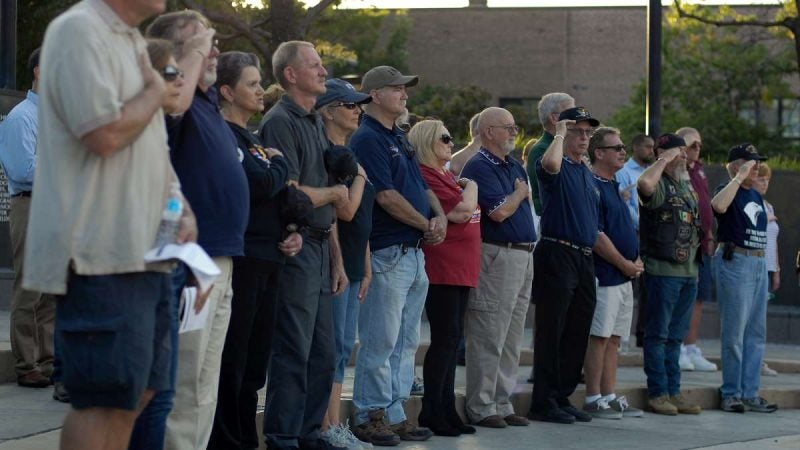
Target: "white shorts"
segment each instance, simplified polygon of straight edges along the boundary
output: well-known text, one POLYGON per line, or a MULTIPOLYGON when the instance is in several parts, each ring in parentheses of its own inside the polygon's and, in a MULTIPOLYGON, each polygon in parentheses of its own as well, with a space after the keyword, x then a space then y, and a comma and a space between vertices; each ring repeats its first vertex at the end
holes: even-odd
POLYGON ((607 338, 613 335, 619 336, 623 341, 629 337, 632 320, 634 300, 631 281, 615 286, 597 286, 597 301, 590 331, 590 335, 607 338))

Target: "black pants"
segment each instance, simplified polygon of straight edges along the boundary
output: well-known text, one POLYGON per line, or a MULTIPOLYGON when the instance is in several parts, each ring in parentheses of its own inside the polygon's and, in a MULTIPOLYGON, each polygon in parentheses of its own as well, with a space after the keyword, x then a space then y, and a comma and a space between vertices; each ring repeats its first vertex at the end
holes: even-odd
POLYGON ((646 286, 646 274, 642 273, 639 277, 633 279, 633 290, 634 298, 638 305, 638 309, 636 321, 635 332, 637 343, 636 345, 640 347, 644 345, 644 336, 646 320, 647 291, 646 286))
POLYGON ((258 397, 256 392, 265 385, 274 326, 274 312, 282 265, 280 263, 244 257, 233 258, 233 269, 232 282, 233 296, 230 321, 223 350, 216 412, 208 449, 248 449, 257 448, 259 444, 255 421, 258 397))
POLYGON ((334 375, 335 355, 332 314, 329 243, 307 237, 299 254, 287 260, 282 272, 275 314, 275 328, 270 362, 264 421, 264 434, 269 448, 315 447, 323 417, 326 413, 334 375))
POLYGON ((462 337, 465 310, 470 288, 465 286, 436 285, 432 283, 428 289, 425 308, 430 325, 431 343, 424 360, 423 373, 425 388, 420 415, 420 420, 429 422, 456 416, 454 382, 459 342, 462 337))
POLYGON ((569 405, 568 397, 572 394, 579 383, 596 301, 596 292, 593 257, 558 243, 540 241, 534 252, 534 265, 536 272, 534 279, 534 294, 536 302, 534 353, 534 382, 531 407, 531 412, 544 413, 553 408, 569 405))

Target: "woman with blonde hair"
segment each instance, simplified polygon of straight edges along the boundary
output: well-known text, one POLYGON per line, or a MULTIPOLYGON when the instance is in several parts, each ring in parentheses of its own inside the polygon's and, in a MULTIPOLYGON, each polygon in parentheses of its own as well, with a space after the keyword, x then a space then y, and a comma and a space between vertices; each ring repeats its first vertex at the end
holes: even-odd
POLYGON ((445 436, 457 436, 463 433, 475 433, 475 428, 465 425, 458 416, 455 407, 454 383, 458 344, 461 338, 466 304, 470 289, 477 286, 480 263, 480 210, 478 206, 478 188, 475 182, 466 178, 456 179, 455 175, 444 167, 452 158, 453 138, 442 122, 437 120, 423 120, 414 125, 409 132, 408 139, 415 148, 423 178, 439 200, 448 220, 446 239, 437 246, 424 245, 426 271, 430 282, 425 306, 430 326, 431 343, 424 361, 423 374, 425 385, 422 408, 419 417, 419 425, 429 427, 435 434, 445 436))

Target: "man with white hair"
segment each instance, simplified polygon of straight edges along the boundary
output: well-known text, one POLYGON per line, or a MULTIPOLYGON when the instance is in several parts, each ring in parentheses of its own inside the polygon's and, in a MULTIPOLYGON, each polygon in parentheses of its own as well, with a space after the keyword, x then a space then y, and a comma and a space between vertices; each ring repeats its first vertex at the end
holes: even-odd
POLYGON ((647 376, 648 403, 653 412, 666 415, 699 414, 702 408, 689 402, 680 392, 681 372, 678 363, 681 343, 685 337, 697 288, 700 228, 696 199, 690 188, 686 164, 685 141, 675 134, 664 134, 656 140, 657 159, 638 179, 637 186, 640 203, 640 247, 645 266, 648 297, 644 341, 644 369, 647 376))
POLYGON ((531 183, 531 193, 535 210, 537 217, 542 215, 543 211, 543 206, 538 184, 538 177, 536 171, 536 163, 544 154, 553 141, 556 130, 556 125, 560 113, 567 109, 575 107, 575 99, 566 93, 555 92, 544 95, 539 102, 537 107, 539 119, 545 132, 536 144, 532 147, 527 159, 526 169, 531 183))
POLYGON ((477 288, 470 292, 465 321, 465 335, 467 368, 466 413, 470 420, 477 425, 495 428, 529 425, 528 419, 515 413, 510 398, 515 386, 522 338, 533 278, 533 252, 536 236, 528 193, 526 175, 520 162, 510 156, 518 129, 510 112, 502 108, 490 107, 480 113, 478 124, 482 144, 479 152, 468 161, 462 172, 463 177, 474 180, 478 186, 478 200, 481 211, 481 255, 480 274, 477 288))
POLYGON ((720 340, 723 384, 720 389, 721 401, 720 408, 724 411, 741 413, 747 411, 770 413, 778 409, 777 405, 769 403, 758 394, 766 334, 766 311, 768 284, 765 255, 767 240, 767 215, 762 198, 753 185, 757 178, 759 165, 765 158, 758 154, 757 149, 747 142, 730 148, 728 156, 728 171, 731 178, 729 182, 718 187, 711 203, 719 224, 718 233, 719 246, 714 256, 721 329, 720 340))

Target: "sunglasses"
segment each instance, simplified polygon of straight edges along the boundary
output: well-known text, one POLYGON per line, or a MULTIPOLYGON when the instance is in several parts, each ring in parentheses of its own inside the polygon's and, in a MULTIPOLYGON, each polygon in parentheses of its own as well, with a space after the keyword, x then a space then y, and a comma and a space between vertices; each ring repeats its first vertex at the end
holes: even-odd
POLYGON ((441 134, 440 140, 443 144, 448 145, 453 142, 454 142, 453 137, 447 134, 443 134, 442 136, 441 134))
POLYGON ((355 109, 360 107, 360 105, 355 103, 350 102, 346 103, 344 102, 340 102, 340 103, 333 105, 331 105, 331 108, 343 107, 348 110, 355 110, 355 109))
POLYGON ((617 144, 619 145, 607 146, 600 146, 596 147, 597 149, 606 150, 613 150, 618 152, 626 150, 626 146, 623 144, 617 144))
POLYGON ((168 82, 173 82, 179 77, 183 79, 184 73, 176 67, 172 65, 166 65, 162 71, 161 74, 164 80, 168 82))

